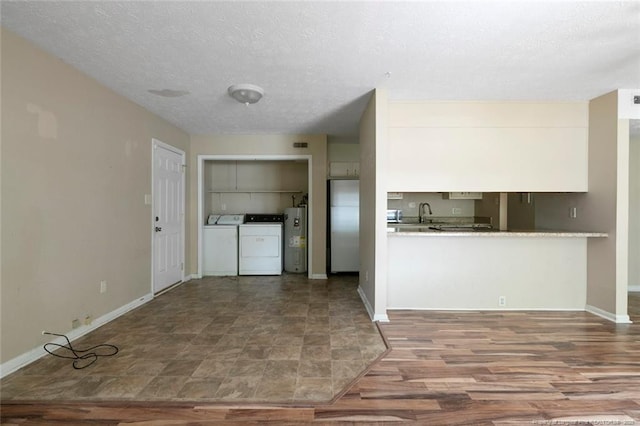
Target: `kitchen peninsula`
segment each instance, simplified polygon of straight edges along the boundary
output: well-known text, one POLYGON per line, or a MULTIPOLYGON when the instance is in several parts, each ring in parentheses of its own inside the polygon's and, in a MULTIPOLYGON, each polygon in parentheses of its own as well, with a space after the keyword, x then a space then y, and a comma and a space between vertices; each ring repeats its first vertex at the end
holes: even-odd
POLYGON ((587 238, 606 238, 606 233, 547 231, 543 230, 525 231, 443 231, 431 229, 427 226, 409 225, 389 225, 387 234, 388 246, 388 309, 497 309, 584 310, 586 305, 587 261, 587 238))

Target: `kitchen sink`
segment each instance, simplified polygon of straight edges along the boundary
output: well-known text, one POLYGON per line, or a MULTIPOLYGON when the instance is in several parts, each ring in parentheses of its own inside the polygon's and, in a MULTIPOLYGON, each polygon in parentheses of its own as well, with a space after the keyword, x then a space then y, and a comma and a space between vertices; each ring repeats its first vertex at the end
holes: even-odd
POLYGON ((497 231, 490 224, 482 223, 462 223, 440 222, 434 222, 430 223, 389 223, 388 226, 390 232, 414 231, 415 232, 486 232, 497 231))
POLYGON ((447 232, 490 232, 497 231, 490 226, 454 226, 450 225, 444 226, 434 225, 436 226, 430 226, 427 228, 434 231, 447 232))

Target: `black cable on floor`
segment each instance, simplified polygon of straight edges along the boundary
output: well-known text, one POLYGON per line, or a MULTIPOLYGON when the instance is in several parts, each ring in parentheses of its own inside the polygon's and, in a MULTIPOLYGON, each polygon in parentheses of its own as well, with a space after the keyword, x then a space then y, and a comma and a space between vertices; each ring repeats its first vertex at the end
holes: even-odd
POLYGON ((44 350, 51 355, 62 358, 70 359, 74 360, 72 365, 74 369, 82 369, 91 365, 97 361, 98 357, 105 356, 112 356, 117 354, 119 350, 117 346, 109 344, 101 344, 82 350, 73 348, 70 341, 66 335, 43 331, 43 334, 62 337, 67 341, 67 345, 63 345, 55 343, 46 343, 44 346, 44 350), (68 354, 57 354, 52 351, 64 348, 68 354), (100 354, 97 349, 105 347, 109 349, 109 352, 100 354), (55 349, 50 349, 51 346, 55 349), (85 361, 90 360, 89 363, 85 361))

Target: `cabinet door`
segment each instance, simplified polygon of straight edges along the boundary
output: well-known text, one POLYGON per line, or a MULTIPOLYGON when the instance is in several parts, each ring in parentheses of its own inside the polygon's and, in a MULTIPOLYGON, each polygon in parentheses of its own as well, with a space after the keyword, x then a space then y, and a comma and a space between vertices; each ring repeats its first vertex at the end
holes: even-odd
POLYGON ((359 176, 359 162, 354 162, 338 161, 336 162, 331 162, 329 165, 329 177, 355 177, 359 176))
POLYGON ((353 176, 359 176, 359 169, 360 163, 358 162, 352 162, 351 165, 351 171, 353 176))
POLYGON ((349 168, 351 163, 347 162, 331 162, 329 168, 329 175, 332 177, 345 177, 349 175, 349 168))

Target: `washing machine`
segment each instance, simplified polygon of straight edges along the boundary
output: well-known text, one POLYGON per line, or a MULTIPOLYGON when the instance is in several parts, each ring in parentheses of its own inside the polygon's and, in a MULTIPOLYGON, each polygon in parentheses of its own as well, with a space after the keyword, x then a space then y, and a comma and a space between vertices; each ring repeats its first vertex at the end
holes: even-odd
POLYGON ((203 230, 203 261, 202 276, 234 276, 238 275, 238 226, 244 222, 244 215, 238 214, 232 215, 209 215, 207 222, 203 230))
POLYGON ((281 275, 283 270, 283 230, 284 214, 245 214, 245 223, 239 226, 239 275, 281 275))

